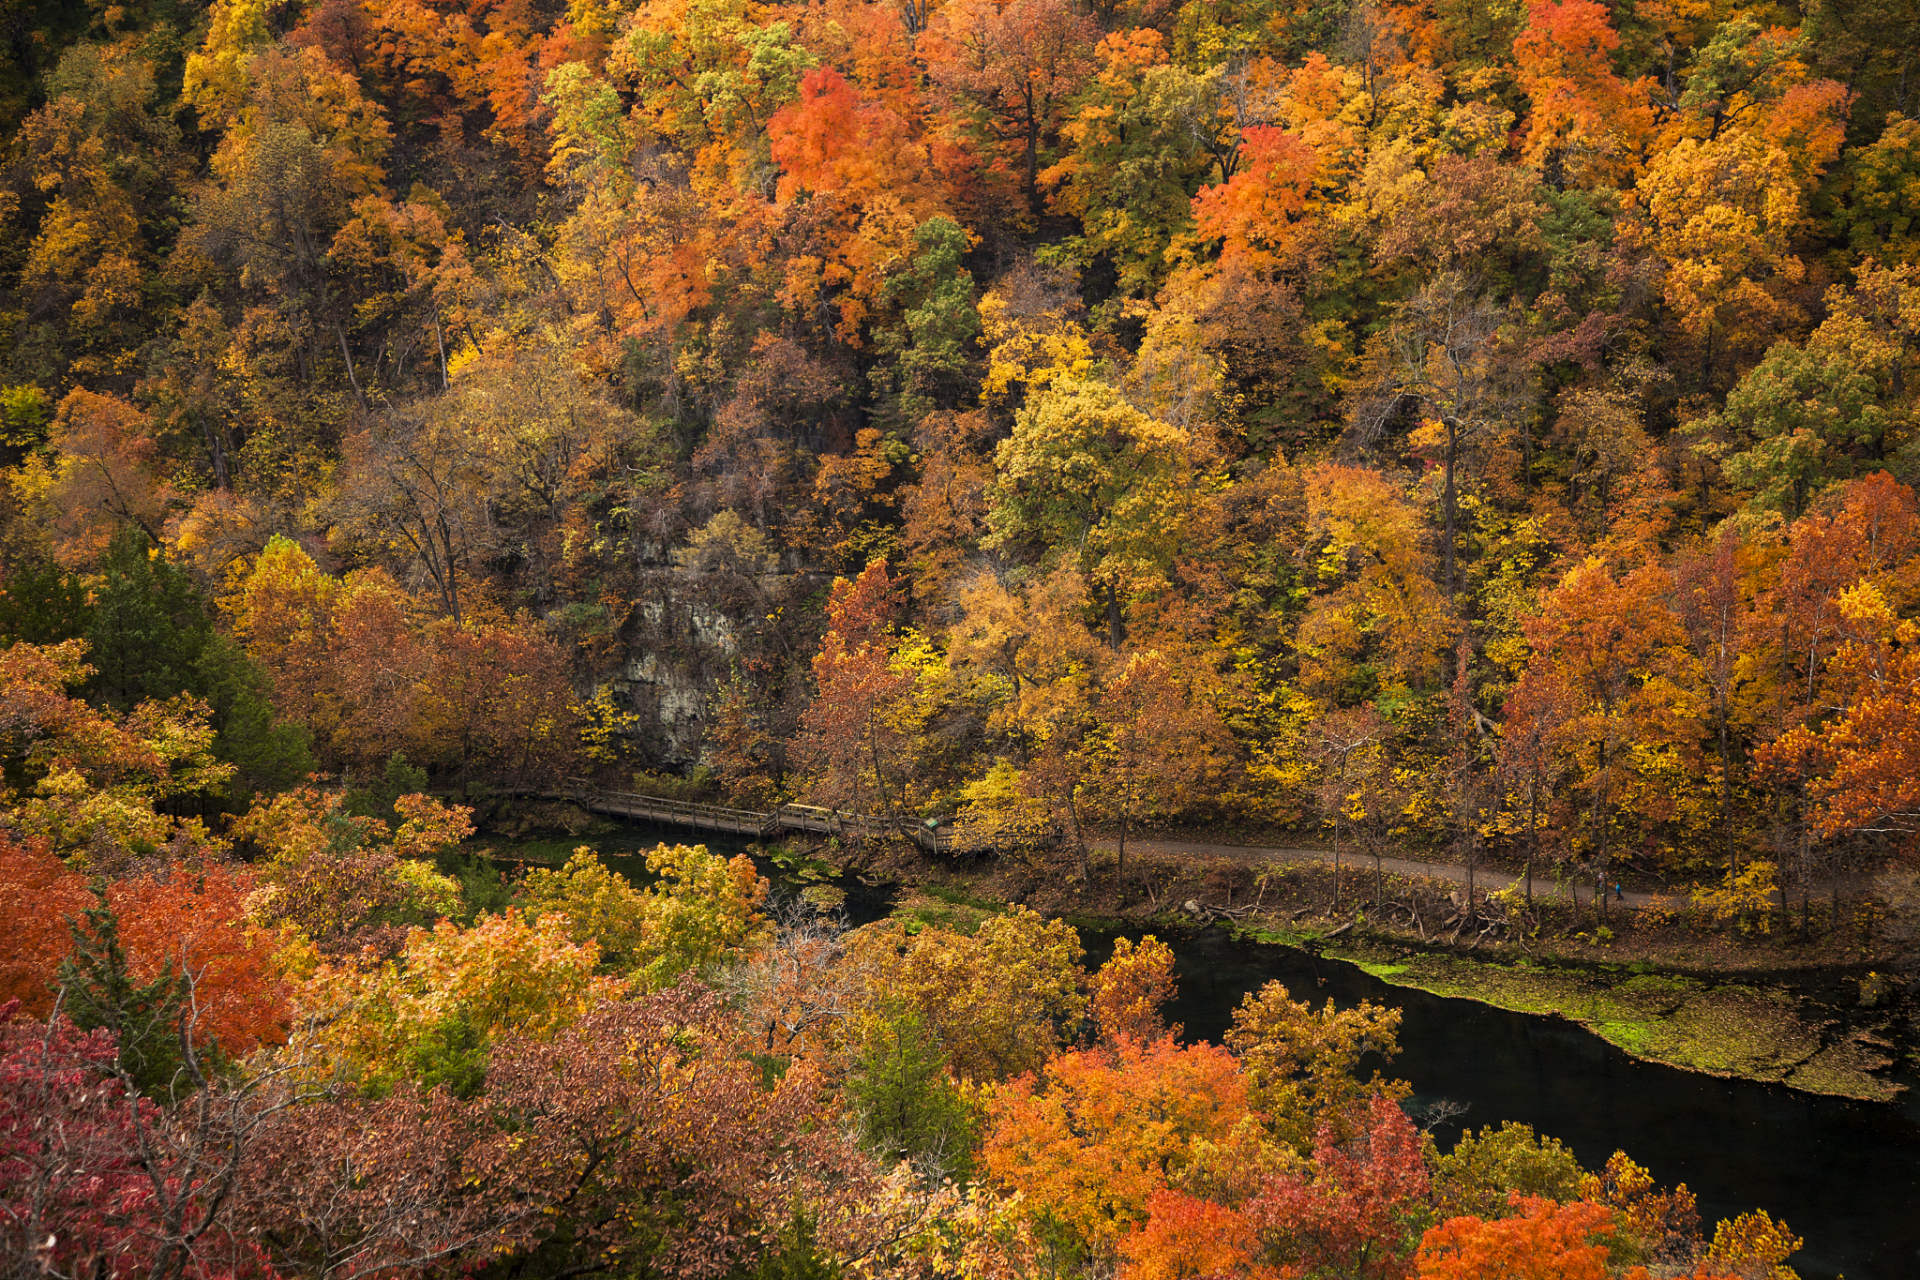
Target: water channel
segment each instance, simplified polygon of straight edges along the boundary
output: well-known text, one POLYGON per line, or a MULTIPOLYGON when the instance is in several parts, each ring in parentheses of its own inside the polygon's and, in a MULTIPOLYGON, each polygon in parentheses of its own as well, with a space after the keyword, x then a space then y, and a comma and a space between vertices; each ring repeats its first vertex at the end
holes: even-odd
MULTIPOLYGON (((1297 999, 1348 1007, 1366 998, 1401 1008, 1400 1052, 1388 1071, 1413 1085, 1416 1104, 1447 1100, 1469 1108, 1456 1125, 1435 1128, 1436 1139, 1447 1148, 1464 1125, 1475 1129, 1512 1119, 1563 1141, 1586 1167, 1598 1168, 1615 1149, 1624 1150, 1664 1184, 1684 1183, 1696 1194, 1704 1223, 1760 1207, 1785 1220, 1807 1243, 1791 1261, 1804 1280, 1913 1280, 1920 1275, 1920 1099, 1910 1092, 1902 1105, 1855 1102, 1640 1062, 1576 1024, 1388 985, 1354 966, 1293 949, 1239 940, 1220 930, 1154 929, 1175 948, 1180 989, 1169 1018, 1184 1025, 1188 1038, 1219 1039, 1242 995, 1276 979, 1297 999)), ((590 840, 610 865, 640 881, 647 877, 635 853, 661 840, 688 841, 687 834, 633 823, 612 837, 590 840)), ((846 881, 846 914, 856 924, 887 914, 892 894, 846 881)), ((1083 933, 1091 965, 1105 958, 1116 935, 1083 933)), ((710 846, 736 852, 745 845, 704 837, 710 846)), ((790 892, 778 868, 762 863, 762 870, 790 892)))

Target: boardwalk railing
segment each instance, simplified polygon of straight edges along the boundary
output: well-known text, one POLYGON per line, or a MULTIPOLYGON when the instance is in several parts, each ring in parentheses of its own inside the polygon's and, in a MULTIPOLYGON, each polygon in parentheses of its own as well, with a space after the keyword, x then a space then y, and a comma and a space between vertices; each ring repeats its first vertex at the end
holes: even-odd
POLYGON ((768 813, 652 796, 633 792, 602 790, 581 779, 567 779, 557 795, 592 812, 655 823, 767 839, 786 832, 822 834, 848 839, 869 839, 891 835, 903 836, 929 852, 943 853, 951 850, 950 834, 913 821, 874 815, 862 815, 811 806, 787 805, 768 813))

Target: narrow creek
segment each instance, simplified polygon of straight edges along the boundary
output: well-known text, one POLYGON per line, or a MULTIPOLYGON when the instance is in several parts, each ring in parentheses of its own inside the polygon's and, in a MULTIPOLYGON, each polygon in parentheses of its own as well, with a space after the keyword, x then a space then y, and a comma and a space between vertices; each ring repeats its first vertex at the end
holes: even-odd
MULTIPOLYGON (((1477 1129, 1511 1119, 1564 1142, 1585 1166, 1597 1169, 1615 1149, 1624 1150, 1664 1184, 1684 1183, 1696 1194, 1704 1222, 1760 1207, 1785 1220, 1806 1242, 1792 1262, 1804 1280, 1907 1280, 1920 1275, 1920 1100, 1909 1093, 1900 1105, 1855 1102, 1746 1081, 1723 1079, 1640 1061, 1574 1023, 1389 985, 1349 963, 1234 937, 1218 929, 1154 929, 1176 951, 1179 994, 1169 1014, 1189 1038, 1219 1040, 1244 994, 1279 979, 1296 999, 1349 1007, 1366 998, 1401 1009, 1400 1051, 1388 1071, 1413 1085, 1416 1105, 1448 1101, 1468 1108, 1457 1122, 1435 1128, 1443 1149, 1458 1137, 1461 1125, 1477 1129)), ((637 854, 660 840, 688 841, 688 834, 632 823, 614 835, 587 838, 612 867, 642 882, 648 877, 637 854)), ((855 925, 888 914, 893 894, 846 880, 844 910, 855 925)), ((489 841, 496 856, 554 860, 556 844, 489 841)), ((1104 960, 1119 933, 1082 931, 1092 965, 1104 960)), ((798 888, 780 869, 761 862, 781 894, 798 888)), ((743 852, 745 843, 704 837, 711 847, 743 852)))

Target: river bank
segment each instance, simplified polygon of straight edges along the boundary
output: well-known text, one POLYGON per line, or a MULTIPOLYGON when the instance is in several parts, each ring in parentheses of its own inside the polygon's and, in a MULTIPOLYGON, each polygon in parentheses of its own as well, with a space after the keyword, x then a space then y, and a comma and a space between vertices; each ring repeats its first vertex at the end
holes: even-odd
POLYGON ((1715 1076, 1780 1085, 1803 1092, 1875 1102, 1899 1100, 1920 1070, 1920 1043, 1899 947, 1876 928, 1874 915, 1856 910, 1835 921, 1814 913, 1808 938, 1742 931, 1736 920, 1715 929, 1670 900, 1644 900, 1629 909, 1538 893, 1530 905, 1519 892, 1468 897, 1458 881, 1375 871, 1371 863, 1335 869, 1314 857, 1253 861, 1146 850, 1131 856, 1125 878, 1097 859, 1091 883, 1080 882, 1077 864, 1057 853, 967 862, 929 858, 910 848, 838 848, 830 842, 792 853, 908 886, 900 910, 926 922, 964 927, 966 913, 1018 903, 1098 929, 1210 925, 1253 941, 1290 945, 1358 965, 1384 983, 1578 1024, 1636 1059, 1715 1076))

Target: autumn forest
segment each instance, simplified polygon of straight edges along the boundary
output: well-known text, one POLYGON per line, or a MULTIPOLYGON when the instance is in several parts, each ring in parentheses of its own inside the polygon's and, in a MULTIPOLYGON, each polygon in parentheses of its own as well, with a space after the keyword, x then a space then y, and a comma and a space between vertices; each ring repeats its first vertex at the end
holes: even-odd
POLYGON ((1084 919, 1152 921, 1169 906, 1135 851, 1149 832, 1311 844, 1374 859, 1371 897, 1332 874, 1327 926, 1385 909, 1379 857, 1506 870, 1574 914, 1453 894, 1453 942, 1570 936, 1626 882, 1672 894, 1701 938, 1894 954, 1920 918, 1920 163, 1920 6, 1876 0, 0 0, 0 1091, 0 1252, 6 1280, 809 1280, 833 1278, 1792 1280, 1793 1230, 1762 1210, 1714 1222, 1623 1152, 1599 1166, 1524 1125, 1426 1126, 1394 1070, 1398 1009, 1300 1002, 1276 981, 1246 994, 1219 1044, 1173 1026, 1174 951, 1137 927, 1089 961, 1084 919), (662 843, 640 856, 504 857, 576 781, 765 813, 796 804, 929 833, 925 862, 1021 868, 1021 898, 958 924, 895 914, 865 924, 770 883, 770 857, 885 878, 916 858, 837 838, 808 849, 662 843))

